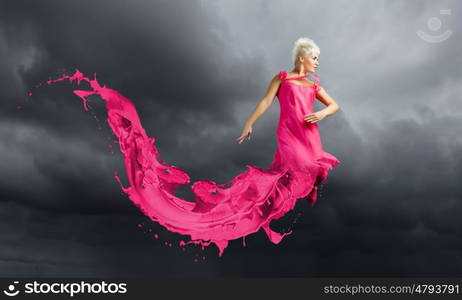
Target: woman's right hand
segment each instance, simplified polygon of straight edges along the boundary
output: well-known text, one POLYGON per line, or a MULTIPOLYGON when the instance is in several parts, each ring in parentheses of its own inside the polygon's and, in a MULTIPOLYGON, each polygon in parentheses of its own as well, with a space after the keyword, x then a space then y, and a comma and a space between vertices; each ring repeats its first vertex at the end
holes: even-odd
POLYGON ((252 126, 248 125, 246 125, 243 130, 241 134, 241 136, 236 139, 239 143, 240 145, 242 142, 246 138, 250 139, 252 132, 252 126))

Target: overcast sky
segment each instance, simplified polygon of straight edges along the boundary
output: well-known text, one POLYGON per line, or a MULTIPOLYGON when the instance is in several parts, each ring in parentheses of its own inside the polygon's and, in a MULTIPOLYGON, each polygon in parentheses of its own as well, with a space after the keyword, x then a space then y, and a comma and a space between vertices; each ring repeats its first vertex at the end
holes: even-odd
MULTIPOLYGON (((462 99, 461 52, 462 4, 458 1, 392 1, 340 0, 322 1, 232 0, 19 1, 0 0, 0 158, 0 276, 251 276, 270 277, 303 276, 462 276, 462 202, 462 99), (133 100, 148 135, 156 138, 156 144, 164 160, 189 172, 192 181, 210 179, 222 184, 246 169, 247 164, 264 167, 270 164, 276 147, 276 130, 279 113, 278 101, 255 125, 252 140, 237 144, 244 122, 264 94, 271 78, 281 70, 291 70, 291 49, 298 37, 312 37, 321 49, 319 72, 321 84, 342 109, 319 123, 324 149, 342 162, 331 172, 314 208, 301 199, 294 211, 274 223, 273 229, 293 227, 294 232, 277 245, 271 244, 262 230, 246 238, 246 248, 241 239, 232 241, 220 259, 214 245, 201 252, 200 247, 188 246, 185 251, 164 244, 185 238, 169 232, 143 215, 121 191, 113 174, 125 172, 121 153, 109 128, 102 101, 96 96, 89 101, 97 117, 85 111, 71 84, 62 83, 35 89, 35 84, 78 69, 133 100), (31 98, 24 97, 28 91, 34 92, 31 98), (427 36, 416 34, 421 29, 427 36)), ((186 186, 177 192, 188 200, 192 195, 186 186)))

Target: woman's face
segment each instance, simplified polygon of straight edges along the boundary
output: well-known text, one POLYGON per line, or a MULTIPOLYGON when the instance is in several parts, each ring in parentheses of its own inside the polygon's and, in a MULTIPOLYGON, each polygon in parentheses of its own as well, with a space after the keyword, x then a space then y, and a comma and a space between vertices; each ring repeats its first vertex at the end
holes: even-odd
POLYGON ((309 72, 314 73, 319 65, 319 55, 317 54, 309 54, 301 58, 301 64, 303 65, 305 72, 309 72))

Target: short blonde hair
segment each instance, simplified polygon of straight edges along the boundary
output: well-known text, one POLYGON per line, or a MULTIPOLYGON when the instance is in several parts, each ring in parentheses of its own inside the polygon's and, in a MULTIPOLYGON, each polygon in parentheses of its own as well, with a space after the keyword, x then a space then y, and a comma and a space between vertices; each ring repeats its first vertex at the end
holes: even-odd
POLYGON ((319 55, 320 53, 320 49, 313 40, 305 37, 302 37, 298 39, 298 40, 294 42, 294 46, 292 52, 292 60, 295 66, 296 64, 299 56, 305 56, 309 54, 315 54, 319 55))

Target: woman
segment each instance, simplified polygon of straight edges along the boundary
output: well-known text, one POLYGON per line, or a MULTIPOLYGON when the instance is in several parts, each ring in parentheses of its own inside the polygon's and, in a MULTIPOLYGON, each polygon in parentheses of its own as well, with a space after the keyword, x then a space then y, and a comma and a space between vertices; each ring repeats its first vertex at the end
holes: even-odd
POLYGON ((246 138, 250 139, 252 132, 252 126, 266 111, 272 104, 277 94, 280 104, 280 118, 277 131, 278 148, 275 154, 270 169, 290 169, 311 174, 315 180, 307 199, 312 206, 316 202, 317 194, 317 187, 321 181, 326 179, 328 170, 339 164, 339 160, 330 154, 323 151, 318 128, 316 123, 329 115, 335 114, 339 109, 338 105, 319 84, 319 76, 313 75, 315 82, 308 80, 308 73, 314 73, 319 65, 320 48, 310 39, 306 38, 301 38, 296 41, 292 52, 294 67, 291 72, 282 71, 272 79, 266 93, 246 122, 241 136, 236 139, 240 145, 246 138), (319 111, 313 113, 313 105, 316 97, 327 106, 319 111))

